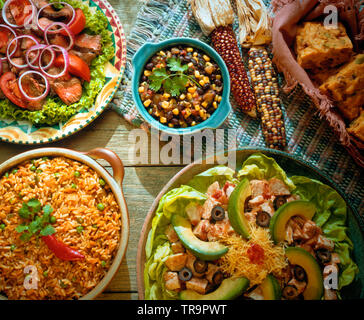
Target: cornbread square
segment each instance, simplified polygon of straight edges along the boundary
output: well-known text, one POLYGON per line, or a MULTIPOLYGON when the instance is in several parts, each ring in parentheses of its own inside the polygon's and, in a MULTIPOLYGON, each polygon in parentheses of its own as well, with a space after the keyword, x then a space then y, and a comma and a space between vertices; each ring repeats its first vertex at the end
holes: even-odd
POLYGON ((305 69, 324 69, 334 67, 343 63, 349 60, 353 51, 353 45, 346 32, 345 28, 342 23, 339 23, 337 28, 326 28, 322 22, 306 22, 298 28, 296 38, 295 49, 297 56, 297 62, 305 69))
POLYGON ((349 133, 363 142, 364 142, 364 110, 362 109, 359 117, 357 118, 352 122, 347 130, 349 133))
POLYGON ((364 54, 358 54, 349 62, 340 68, 337 74, 329 77, 319 88, 321 93, 325 94, 333 101, 335 105, 342 113, 347 120, 351 121, 358 117, 362 106, 364 105, 364 54))

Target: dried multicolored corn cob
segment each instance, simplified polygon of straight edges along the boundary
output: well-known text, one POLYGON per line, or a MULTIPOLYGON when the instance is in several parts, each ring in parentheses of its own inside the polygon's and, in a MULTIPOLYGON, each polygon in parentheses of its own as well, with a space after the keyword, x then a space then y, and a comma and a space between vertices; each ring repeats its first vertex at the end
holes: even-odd
POLYGON ((263 134, 268 147, 274 149, 283 149, 286 145, 286 139, 284 123, 279 95, 278 81, 271 61, 266 50, 259 48, 251 48, 248 53, 249 57, 249 69, 256 98, 257 104, 257 110, 260 115, 263 134))
POLYGON ((213 45, 216 50, 224 60, 228 68, 231 80, 231 90, 233 95, 241 110, 253 117, 256 117, 256 109, 255 98, 248 79, 239 49, 235 34, 231 26, 234 20, 234 13, 229 0, 188 0, 191 4, 192 12, 205 35, 211 35, 213 45))
POLYGON ((230 76, 232 93, 236 101, 244 112, 248 113, 252 116, 256 116, 255 112, 256 108, 256 101, 244 66, 235 35, 231 25, 226 26, 219 26, 212 32, 211 37, 213 45, 216 50, 226 63, 230 76))

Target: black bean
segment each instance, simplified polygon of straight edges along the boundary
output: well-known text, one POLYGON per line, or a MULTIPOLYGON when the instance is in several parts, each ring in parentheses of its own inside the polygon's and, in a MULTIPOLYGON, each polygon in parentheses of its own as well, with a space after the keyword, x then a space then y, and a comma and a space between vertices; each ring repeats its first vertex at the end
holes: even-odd
POLYGON ((145 68, 150 71, 153 69, 154 65, 153 63, 148 63, 145 68))
POLYGON ((222 84, 222 82, 218 79, 216 80, 215 81, 215 85, 217 86, 221 86, 222 84))
POLYGON ((208 90, 210 88, 210 84, 209 83, 205 83, 203 86, 204 91, 205 90, 208 90))
POLYGON ((204 94, 204 90, 202 88, 198 87, 197 89, 197 93, 200 95, 203 95, 204 94))
POLYGON ((179 124, 179 120, 175 118, 172 118, 170 121, 170 123, 174 125, 175 126, 179 124))
POLYGON ((148 79, 144 74, 141 78, 141 81, 144 82, 148 80, 148 79))
POLYGON ((168 111, 166 114, 166 117, 169 122, 173 117, 173 115, 172 111, 168 111))

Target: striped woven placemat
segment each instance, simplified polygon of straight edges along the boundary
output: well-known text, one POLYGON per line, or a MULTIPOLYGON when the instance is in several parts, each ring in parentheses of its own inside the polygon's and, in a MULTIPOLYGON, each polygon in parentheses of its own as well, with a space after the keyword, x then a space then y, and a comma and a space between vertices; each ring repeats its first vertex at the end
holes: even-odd
MULTIPOLYGON (((317 116, 317 110, 310 100, 299 87, 288 95, 281 93, 287 138, 287 152, 298 156, 317 167, 337 184, 347 196, 348 200, 358 211, 364 219, 364 170, 355 164, 352 158, 341 145, 326 122, 317 116)), ((143 120, 139 115, 134 105, 130 85, 132 74, 131 59, 139 47, 147 41, 158 42, 173 37, 187 37, 198 38, 210 44, 210 39, 203 35, 186 1, 174 0, 162 0, 156 1, 150 0, 141 9, 133 29, 127 41, 127 64, 124 79, 111 105, 114 110, 135 126, 143 126, 143 120)), ((234 110, 222 126, 224 128, 236 128, 238 137, 238 147, 247 146, 266 146, 261 131, 259 121, 244 114, 235 107, 232 99, 234 110)), ((279 80, 282 84, 284 80, 280 75, 279 80)), ((267 5, 270 1, 265 1, 267 5)))

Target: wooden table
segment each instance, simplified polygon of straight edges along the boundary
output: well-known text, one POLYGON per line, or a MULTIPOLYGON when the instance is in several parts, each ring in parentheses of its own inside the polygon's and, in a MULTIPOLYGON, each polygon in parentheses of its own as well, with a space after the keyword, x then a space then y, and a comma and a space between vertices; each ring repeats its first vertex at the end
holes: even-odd
MULTIPOLYGON (((58 142, 52 144, 32 147, 13 145, 0 142, 0 163, 19 153, 32 149, 42 147, 63 147, 81 151, 86 151, 96 147, 103 147, 111 149, 118 154, 123 161, 126 167, 126 174, 123 187, 125 194, 130 216, 130 235, 129 244, 126 256, 118 273, 105 291, 99 298, 102 299, 137 299, 136 268, 136 264, 137 246, 141 229, 146 215, 154 199, 162 188, 181 167, 175 166, 133 166, 128 158, 128 151, 130 146, 128 140, 128 134, 134 127, 130 125, 112 110, 106 110, 100 117, 89 126, 80 132, 70 137, 58 142)), ((119 16, 127 37, 129 35, 136 18, 138 12, 143 2, 139 0, 108 0, 115 9, 119 16)), ((101 162, 110 172, 111 169, 106 162, 101 162)))

